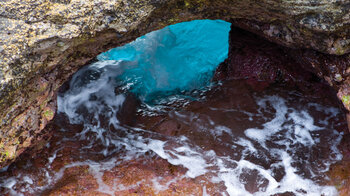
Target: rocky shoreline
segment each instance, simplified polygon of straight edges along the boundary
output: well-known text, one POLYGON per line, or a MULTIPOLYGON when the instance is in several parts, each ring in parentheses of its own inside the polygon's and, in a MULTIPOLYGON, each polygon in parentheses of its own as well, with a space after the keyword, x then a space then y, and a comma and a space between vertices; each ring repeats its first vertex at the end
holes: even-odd
POLYGON ((236 26, 255 33, 273 42, 292 48, 299 48, 286 53, 306 68, 312 70, 336 89, 339 98, 348 110, 350 109, 350 82, 348 66, 349 62, 350 36, 348 4, 346 1, 300 1, 294 0, 288 1, 266 0, 258 2, 249 0, 245 1, 236 0, 232 1, 221 0, 217 1, 197 0, 190 1, 184 0, 145 0, 137 1, 115 0, 97 0, 91 1, 79 0, 28 0, 24 1, 14 0, 0 1, 0 131, 0 168, 5 166, 12 162, 26 149, 34 145, 40 146, 48 137, 49 133, 42 132, 46 125, 53 119, 56 109, 56 96, 59 88, 75 72, 102 52, 114 47, 127 43, 146 33, 175 23, 197 19, 221 19, 232 22, 236 26))

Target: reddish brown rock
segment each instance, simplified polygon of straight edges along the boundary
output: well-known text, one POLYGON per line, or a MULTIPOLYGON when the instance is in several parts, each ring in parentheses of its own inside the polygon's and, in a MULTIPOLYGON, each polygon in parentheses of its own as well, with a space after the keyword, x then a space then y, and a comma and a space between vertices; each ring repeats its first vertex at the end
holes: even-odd
POLYGON ((251 86, 256 88, 260 86, 265 87, 273 83, 284 83, 295 84, 299 82, 309 82, 316 78, 313 72, 304 69, 300 63, 295 61, 288 53, 288 49, 286 48, 270 42, 256 35, 238 28, 232 27, 230 33, 228 58, 219 67, 215 75, 215 80, 236 79, 246 79, 251 86))
MULTIPOLYGON (((56 94, 60 86, 78 69, 101 53, 111 48, 125 44, 151 31, 180 22, 198 19, 222 19, 228 21, 233 21, 235 25, 253 32, 282 45, 295 48, 311 48, 325 53, 341 55, 350 52, 350 40, 348 1, 310 0, 291 0, 287 1, 267 0, 256 1, 248 0, 218 0, 214 1, 204 0, 199 1, 165 0, 124 1, 119 0, 61 1, 27 1, 13 0, 0 2, 1 11, 0 22, 0 133, 0 168, 12 162, 27 148, 35 144, 40 133, 54 114, 56 94)), ((257 83, 254 78, 247 81, 258 89, 262 89, 271 81, 279 78, 278 73, 284 69, 261 67, 253 68, 256 64, 242 66, 247 70, 235 74, 244 77, 252 71, 256 79, 266 80, 257 83)), ((348 103, 350 85, 346 82, 337 84, 340 88, 339 97, 344 103, 348 103)), ((334 75, 324 75, 325 78, 340 80, 348 80, 341 72, 334 75)), ((253 55, 252 60, 267 64, 272 63, 279 59, 257 58, 253 55)), ((348 65, 344 64, 347 70, 348 65)))
POLYGON ((330 185, 334 186, 338 189, 339 193, 340 196, 348 196, 350 192, 350 134, 346 134, 343 138, 343 139, 340 145, 340 149, 343 155, 343 157, 342 161, 336 164, 332 165, 328 173, 330 177, 331 181, 330 180, 330 185))
MULTIPOLYGON (((216 80, 245 79, 247 83, 255 90, 262 90, 271 84, 276 83, 283 83, 290 86, 294 86, 305 92, 317 95, 337 94, 338 98, 343 104, 346 109, 350 112, 350 55, 336 56, 322 53, 308 49, 293 49, 278 45, 268 41, 254 34, 232 26, 230 33, 230 43, 228 57, 217 69, 214 78, 216 80), (334 90, 326 87, 328 85, 332 86, 334 90)), ((341 103, 333 98, 332 98, 335 103, 341 103)))

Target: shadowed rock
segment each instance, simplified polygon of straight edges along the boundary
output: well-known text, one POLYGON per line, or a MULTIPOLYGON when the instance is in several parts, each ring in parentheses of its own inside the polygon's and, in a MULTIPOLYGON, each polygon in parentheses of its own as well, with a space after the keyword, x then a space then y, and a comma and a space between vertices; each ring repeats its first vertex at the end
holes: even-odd
MULTIPOLYGON (((299 1, 295 0, 286 1, 268 0, 257 1, 225 0, 212 1, 206 0, 144 0, 140 1, 108 0, 79 1, 75 0, 5 0, 0 3, 0 136, 0 168, 12 162, 25 148, 33 145, 46 125, 54 117, 56 105, 55 99, 58 88, 79 68, 91 60, 103 51, 127 43, 148 32, 179 22, 197 19, 223 19, 243 28, 254 32, 272 41, 289 47, 300 48, 311 48, 321 52, 340 55, 349 52, 350 48, 349 29, 349 5, 346 1, 312 0, 299 1)), ((346 72, 342 69, 333 76, 323 76, 340 81, 335 85, 339 87, 340 96, 344 103, 350 103, 350 98, 346 72)), ((345 68, 347 68, 347 56, 345 56, 345 68)))

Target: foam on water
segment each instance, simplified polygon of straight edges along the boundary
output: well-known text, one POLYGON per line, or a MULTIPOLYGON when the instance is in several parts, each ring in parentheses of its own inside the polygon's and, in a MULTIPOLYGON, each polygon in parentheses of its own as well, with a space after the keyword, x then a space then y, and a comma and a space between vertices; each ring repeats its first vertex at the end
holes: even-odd
MULTIPOLYGON (((97 191, 112 195, 116 191, 130 188, 114 182, 110 185, 105 184, 102 178, 105 171, 109 171, 117 165, 142 157, 157 156, 169 162, 187 169, 185 175, 174 179, 203 177, 215 184, 224 184, 223 195, 270 195, 287 192, 291 192, 297 195, 337 195, 336 187, 326 186, 322 183, 331 164, 341 160, 342 156, 337 147, 342 137, 328 121, 337 121, 339 113, 337 108, 327 107, 314 103, 304 104, 298 99, 287 99, 277 95, 253 95, 257 106, 254 111, 247 111, 242 108, 225 108, 212 105, 204 107, 206 112, 192 111, 185 107, 169 107, 168 118, 193 128, 176 136, 169 136, 139 127, 121 126, 118 115, 130 92, 136 93, 143 100, 147 101, 149 95, 161 91, 173 94, 198 88, 207 85, 214 69, 227 56, 227 32, 228 24, 221 21, 192 21, 194 22, 174 25, 160 31, 153 32, 129 44, 100 55, 100 61, 82 69, 75 74, 70 82, 70 89, 58 96, 58 114, 66 117, 70 124, 83 125, 82 131, 72 136, 63 138, 62 143, 69 141, 78 142, 85 141, 85 146, 79 149, 81 157, 89 157, 85 160, 80 160, 65 165, 55 172, 51 167, 64 147, 55 149, 48 158, 47 165, 39 171, 44 177, 44 184, 34 184, 36 176, 24 176, 0 177, 0 186, 12 195, 19 195, 23 193, 36 193, 50 188, 61 179, 67 169, 79 166, 88 166, 99 186, 97 191), (209 110, 224 113, 228 116, 226 120, 216 118, 215 114, 210 114, 209 110), (323 114, 324 119, 315 119, 311 113, 311 109, 323 114), (326 146, 328 150, 319 158, 317 150, 326 146), (242 130, 238 129, 240 124, 252 124, 249 128, 242 130), (103 159, 95 160, 87 155, 101 155, 103 159), (22 190, 17 190, 16 186, 24 183, 28 185, 22 190), (302 104, 302 109, 294 107, 291 103, 302 104), (193 56, 193 50, 199 50, 199 56, 193 56), (201 40, 203 42, 188 43, 189 38, 195 41, 201 40), (263 122, 256 127, 252 122, 263 122), (245 120, 241 120, 238 116, 246 116, 245 120), (205 140, 195 139, 201 135, 205 140), (175 60, 168 56, 179 56, 175 60), (214 47, 207 51, 208 45, 214 47), (237 118, 239 123, 232 124, 237 118), (217 147, 211 147, 214 141, 217 147), (214 36, 221 36, 219 41, 214 36), (194 25, 190 28, 185 26, 194 25)), ((168 104, 184 101, 191 105, 191 97, 174 97, 161 99, 160 103, 168 104)), ((167 189, 172 181, 162 184, 155 177, 152 181, 155 189, 159 191, 167 189)), ((139 109, 147 111, 153 108, 153 113, 165 113, 157 110, 157 106, 150 108, 146 105, 139 109)), ((63 125, 59 132, 67 133, 71 131, 63 125)), ((208 195, 207 186, 203 184, 203 195, 208 195)))
MULTIPOLYGON (((241 158, 237 159, 234 157, 217 155, 214 150, 205 151, 185 136, 175 137, 165 139, 154 133, 140 129, 133 129, 137 131, 130 134, 125 138, 115 138, 112 134, 107 138, 103 133, 107 130, 91 128, 85 130, 96 132, 96 137, 103 141, 110 140, 110 143, 104 142, 107 147, 112 143, 120 150, 120 145, 125 145, 132 157, 150 150, 173 165, 180 165, 188 169, 186 177, 194 178, 209 173, 217 177, 216 181, 225 182, 227 194, 232 195, 244 195, 251 194, 245 187, 247 175, 253 171, 258 189, 254 193, 254 195, 266 195, 287 192, 292 192, 298 195, 336 195, 337 191, 334 187, 318 185, 317 180, 329 167, 334 162, 341 159, 341 155, 336 147, 340 142, 341 134, 334 130, 325 130, 325 127, 316 126, 314 120, 306 110, 300 110, 287 106, 288 101, 278 96, 268 96, 257 99, 258 111, 264 111, 253 115, 262 117, 266 112, 274 114, 272 119, 267 119, 262 128, 250 128, 244 131, 245 137, 239 137, 235 135, 233 129, 223 125, 217 124, 208 116, 207 121, 196 122, 201 131, 211 132, 216 139, 229 136, 232 140, 226 144, 243 147, 241 158), (298 166, 298 152, 313 153, 312 149, 322 142, 317 132, 325 131, 329 136, 331 151, 327 159, 317 165, 313 165, 312 160, 308 159, 298 166), (261 159, 266 159, 268 166, 249 161, 250 156, 255 156, 261 159), (284 173, 283 178, 277 181, 274 176, 275 168, 280 168, 284 173), (304 167, 308 169, 310 175, 301 173, 304 167), (143 135, 146 131, 150 135, 145 139, 143 135), (212 132, 209 128, 213 127, 212 132), (223 136, 224 131, 227 135, 223 136)), ((198 114, 189 114, 176 111, 171 116, 189 124, 198 119, 198 114)), ((336 116, 339 112, 334 108, 327 108, 313 103, 308 106, 321 111, 326 111, 328 119, 336 116)), ((67 92, 60 102, 68 104, 69 112, 80 107, 75 102, 66 102, 78 94, 67 92)), ((71 118, 84 119, 79 113, 66 112, 71 118)), ((114 98, 119 99, 118 106, 126 99, 119 95, 114 98)), ((117 103, 108 100, 111 96, 105 96, 101 99, 108 103, 117 103)), ((93 116, 97 116, 101 109, 96 109, 93 116)), ((87 93, 82 90, 80 94, 86 96, 87 93)), ((100 104, 96 104, 96 107, 104 107, 100 104)), ((90 124, 86 120, 84 124, 90 124)), ((328 126, 322 121, 323 125, 328 126)), ((90 92, 89 88, 85 89, 90 92)), ((103 153, 106 155, 111 153, 103 153)))
MULTIPOLYGON (((317 179, 325 176, 321 173, 328 170, 330 164, 342 158, 336 147, 342 136, 334 130, 328 130, 324 127, 316 126, 312 118, 307 111, 291 108, 286 105, 287 100, 277 96, 270 96, 256 99, 261 110, 267 110, 274 113, 274 117, 263 124, 263 128, 251 128, 244 131, 245 136, 239 136, 235 134, 234 127, 227 127, 216 123, 212 120, 204 121, 201 126, 211 125, 219 129, 223 129, 230 133, 223 136, 213 131, 213 137, 231 137, 227 145, 243 147, 240 158, 230 155, 223 156, 218 154, 213 150, 204 150, 187 136, 165 137, 157 133, 141 129, 123 129, 125 136, 121 137, 110 132, 108 128, 98 127, 84 120, 85 129, 74 138, 69 138, 79 140, 89 136, 95 143, 103 144, 105 148, 102 154, 106 157, 123 148, 126 154, 117 159, 109 158, 104 161, 93 161, 89 160, 69 164, 60 169, 57 173, 47 172, 47 182, 55 182, 61 178, 67 168, 84 165, 89 166, 89 170, 95 177, 99 185, 98 191, 113 195, 114 191, 127 189, 116 184, 109 186, 102 181, 103 172, 108 171, 116 165, 120 164, 120 160, 127 161, 151 151, 174 165, 180 165, 187 169, 186 177, 193 178, 205 175, 213 182, 217 183, 224 182, 226 189, 222 194, 237 195, 272 195, 277 193, 292 192, 298 195, 338 195, 334 187, 319 185, 317 179), (300 165, 296 164, 299 160, 297 153, 303 150, 303 154, 314 153, 311 149, 316 147, 321 141, 320 136, 313 133, 318 131, 327 132, 329 141, 327 145, 331 145, 331 152, 327 158, 322 160, 317 165, 313 165, 312 160, 308 159, 300 165), (268 162, 268 166, 250 160, 251 155, 268 162), (280 168, 284 173, 282 179, 276 180, 275 168, 280 168), (252 177, 256 187, 256 191, 247 190, 246 184, 251 183, 252 177), (306 175, 302 172, 305 166, 313 175, 306 175), (265 105, 269 105, 273 108, 268 109, 265 105), (95 137, 91 138, 91 133, 95 137)), ((64 113, 72 116, 71 122, 77 122, 76 119, 84 119, 86 114, 80 114, 74 108, 78 107, 77 102, 69 102, 73 104, 68 107, 74 113, 64 113)), ((4 181, 1 186, 6 187, 14 195, 21 194, 13 189, 18 181, 14 176, 4 181)), ((61 99, 61 103, 66 103, 78 94, 68 91, 61 99)), ((26 176, 18 178, 32 186, 32 180, 26 176)), ((161 186, 154 180, 154 188, 162 190, 167 187, 161 186)), ((185 118, 185 114, 181 114, 180 120, 186 119, 189 124, 192 118, 185 118)), ((50 164, 56 157, 56 151, 49 159, 50 164)), ((35 190, 27 189, 33 191, 44 190, 47 186, 35 188, 35 190)), ((328 119, 338 113, 332 108, 333 112, 329 114, 328 119)), ((120 96, 116 96, 122 102, 126 100, 120 96)), ((329 108, 323 108, 324 112, 329 108)), ((111 97, 105 96, 106 100, 111 97)), ((100 112, 101 108, 95 111, 100 112)))
POLYGON ((120 85, 114 78, 122 74, 125 70, 133 67, 136 64, 132 62, 114 61, 110 60, 110 61, 97 62, 80 70, 73 77, 70 83, 70 88, 64 97, 58 96, 57 100, 58 104, 58 113, 65 113, 69 118, 70 122, 75 124, 84 122, 88 120, 92 122, 99 123, 101 117, 106 117, 111 125, 112 124, 116 127, 119 121, 116 117, 119 108, 125 99, 124 95, 115 95, 114 88, 120 85), (76 112, 79 110, 85 110, 86 115, 80 115, 76 112))

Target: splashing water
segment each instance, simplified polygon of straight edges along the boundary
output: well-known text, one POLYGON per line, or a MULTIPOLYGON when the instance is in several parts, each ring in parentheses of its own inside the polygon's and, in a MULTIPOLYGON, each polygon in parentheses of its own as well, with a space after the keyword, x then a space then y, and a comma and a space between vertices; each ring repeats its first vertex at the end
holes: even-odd
POLYGON ((208 85, 213 69, 227 56, 227 32, 219 34, 226 43, 222 44, 214 38, 218 32, 229 27, 226 22, 216 21, 194 21, 190 23, 178 24, 147 35, 125 46, 110 51, 99 56, 100 61, 86 67, 77 72, 70 82, 70 89, 58 96, 58 114, 55 131, 52 141, 45 148, 41 157, 18 164, 0 173, 0 193, 15 195, 59 194, 55 190, 65 189, 73 177, 79 179, 74 184, 82 180, 86 192, 82 190, 76 194, 86 194, 103 193, 111 195, 118 195, 134 193, 148 193, 143 187, 149 187, 155 193, 166 195, 173 193, 165 191, 190 190, 186 184, 194 190, 182 194, 205 195, 271 195, 284 193, 298 195, 337 195, 336 187, 328 186, 326 173, 331 165, 343 158, 337 147, 343 135, 337 130, 344 125, 344 116, 336 106, 325 106, 321 100, 284 87, 276 86, 263 92, 253 92, 241 81, 228 81, 203 90, 199 93, 193 90, 208 85), (153 99, 159 91, 163 97, 151 107, 144 103, 153 99), (190 38, 200 42, 198 56, 195 57, 197 45, 186 42, 190 38), (188 97, 168 96, 180 94, 189 90, 188 97), (214 29, 216 31, 207 37, 203 33, 214 29), (95 184, 87 184, 84 180, 92 178, 95 184), (191 51, 190 57, 178 50, 191 51), (126 123, 122 122, 123 118, 132 119, 126 123), (203 50, 210 53, 204 56, 203 50), (175 61, 172 55, 179 56, 175 61), (195 26, 187 29, 186 25, 195 26), (217 41, 209 40, 210 36, 217 41), (196 97, 195 101, 189 97, 196 97))
POLYGON ((133 42, 122 47, 113 49, 98 56, 98 60, 119 60, 137 62, 138 66, 125 71, 119 78, 130 86, 132 92, 136 94, 148 103, 159 93, 165 95, 174 93, 174 91, 178 91, 198 89, 209 84, 209 82, 217 66, 227 58, 228 50, 228 35, 230 28, 230 23, 219 20, 197 20, 195 21, 180 23, 169 26, 161 30, 152 32, 139 38, 133 42))

